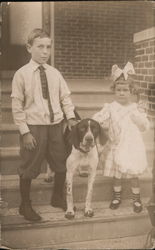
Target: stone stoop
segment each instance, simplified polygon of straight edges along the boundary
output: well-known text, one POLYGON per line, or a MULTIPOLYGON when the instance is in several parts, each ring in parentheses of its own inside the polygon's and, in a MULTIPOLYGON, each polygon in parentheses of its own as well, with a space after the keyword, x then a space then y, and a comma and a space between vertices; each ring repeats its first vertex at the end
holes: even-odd
MULTIPOLYGON (((1 191, 2 199, 8 203, 8 207, 10 208, 19 206, 20 202, 19 185, 19 177, 16 175, 6 175, 1 177, 1 191)), ((50 203, 51 196, 53 191, 53 182, 49 183, 44 181, 44 173, 41 173, 38 178, 33 180, 32 183, 31 193, 31 197, 33 204, 42 205, 46 205, 50 203)), ((92 200, 93 202, 100 201, 110 201, 112 196, 112 178, 107 177, 103 177, 102 170, 98 170, 97 173, 93 189, 93 193, 92 200)), ((83 202, 86 196, 88 179, 87 177, 80 177, 76 171, 73 181, 73 196, 75 202, 83 202)), ((151 182, 151 173, 147 172, 149 173, 144 173, 144 175, 140 177, 140 181, 141 193, 142 198, 146 198, 150 196, 152 187, 151 182)), ((126 180, 122 179, 122 200, 127 199, 133 197, 131 196, 130 179, 126 180)))
MULTIPOLYGON (((2 174, 17 174, 17 168, 20 163, 19 154, 19 133, 17 127, 13 124, 13 120, 11 110, 11 96, 10 98, 11 90, 11 80, 14 74, 14 71, 2 71, 1 75, 2 77, 2 122, 0 129, 1 137, 1 145, 0 149, 1 163, 1 168, 2 174)), ((93 114, 98 111, 103 107, 103 102, 111 102, 113 98, 113 93, 110 89, 112 82, 107 78, 103 79, 81 79, 77 80, 71 79, 66 80, 70 89, 72 94, 71 96, 74 104, 81 117, 81 118, 92 117, 93 114)), ((151 130, 148 134, 148 136, 144 134, 146 143, 148 144, 147 149, 149 163, 152 167, 152 149, 153 133, 151 130)), ((47 169, 43 167, 44 171, 47 169)))
MULTIPOLYGON (((19 150, 19 133, 15 125, 11 124, 10 125, 6 124, 2 124, 1 127, 1 145, 0 149, 1 165, 1 174, 4 175, 13 175, 17 173, 17 167, 18 167, 20 163, 19 150)), ((148 163, 150 169, 152 169, 153 165, 154 155, 154 131, 155 130, 151 129, 150 130, 143 133, 142 134, 143 138, 146 148, 148 163)), ((45 168, 45 164, 43 164, 42 172, 45 172, 46 166, 45 168)))
MULTIPOLYGON (((19 152, 19 135, 16 127, 13 123, 11 112, 10 87, 10 80, 13 76, 13 72, 3 72, 2 76, 3 80, 2 89, 2 119, 3 123, 0 129, 1 135, 1 145, 0 149, 1 167, 1 189, 2 199, 8 203, 8 210, 2 218, 2 244, 11 248, 28 250, 40 247, 43 250, 45 246, 56 249, 64 245, 65 247, 74 246, 79 242, 84 246, 84 242, 91 242, 99 241, 123 237, 146 235, 150 228, 150 223, 147 212, 145 207, 148 201, 152 189, 151 180, 151 170, 153 166, 154 152, 154 131, 150 129, 150 132, 143 135, 146 146, 149 165, 148 171, 140 179, 142 199, 144 202, 144 210, 139 214, 135 214, 132 210, 131 200, 129 200, 131 194, 129 181, 123 180, 123 188, 122 197, 123 201, 120 208, 116 211, 113 211, 108 208, 112 193, 112 179, 103 177, 101 166, 99 166, 94 186, 92 203, 96 215, 92 218, 86 218, 83 214, 84 203, 87 187, 87 178, 79 177, 77 172, 73 183, 73 191, 74 199, 77 210, 75 219, 71 220, 64 219, 64 212, 58 209, 53 208, 49 205, 53 187, 53 183, 48 183, 44 182, 46 163, 43 164, 42 172, 39 177, 32 182, 31 196, 33 205, 40 213, 43 218, 42 222, 38 223, 31 223, 24 220, 22 216, 18 215, 18 208, 20 201, 18 182, 17 168, 20 163, 19 152)), ((67 81, 72 93, 73 100, 81 118, 90 117, 102 107, 104 102, 112 101, 112 93, 109 89, 110 83, 108 79, 102 80, 71 80, 67 81)))
MULTIPOLYGON (((123 237, 113 238, 98 240, 91 240, 74 242, 61 244, 53 245, 52 246, 47 244, 43 247, 34 247, 23 249, 26 250, 47 250, 68 249, 78 249, 76 250, 83 249, 107 249, 123 249, 121 250, 128 249, 144 249, 147 237, 148 234, 144 235, 132 236, 123 237)), ((20 249, 15 249, 18 250, 22 250, 20 249)))
MULTIPOLYGON (((37 206, 34 208, 39 212, 42 217, 42 221, 38 223, 31 223, 25 220, 22 216, 18 215, 17 208, 10 208, 2 218, 2 244, 8 246, 13 249, 23 249, 28 250, 36 248, 45 249, 47 247, 50 249, 58 249, 63 245, 63 249, 72 246, 78 246, 79 242, 84 243, 90 241, 97 245, 98 241, 110 240, 115 239, 119 240, 121 238, 135 236, 145 235, 149 232, 151 225, 145 206, 148 200, 145 200, 144 204, 144 210, 139 214, 135 214, 132 209, 132 205, 129 200, 125 200, 122 204, 120 208, 116 210, 108 209, 109 203, 105 202, 94 202, 93 205, 95 216, 91 218, 84 217, 83 211, 84 207, 84 203, 76 203, 77 210, 74 219, 70 220, 66 219, 62 210, 47 205, 37 206)), ((117 243, 117 249, 120 249, 117 243)), ((133 244, 133 249, 136 249, 133 244)))

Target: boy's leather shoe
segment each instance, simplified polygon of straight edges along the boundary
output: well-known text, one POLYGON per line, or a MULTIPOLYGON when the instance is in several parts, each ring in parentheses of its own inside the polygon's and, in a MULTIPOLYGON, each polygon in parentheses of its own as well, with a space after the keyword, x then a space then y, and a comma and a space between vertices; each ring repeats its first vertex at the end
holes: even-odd
POLYGON ((24 216, 25 219, 31 221, 40 221, 41 219, 40 215, 37 214, 33 209, 31 205, 30 201, 26 203, 22 203, 19 208, 19 214, 24 216))
POLYGON ((65 212, 67 210, 67 206, 66 199, 62 199, 64 198, 58 195, 54 194, 53 195, 51 200, 51 204, 53 207, 62 208, 65 212))

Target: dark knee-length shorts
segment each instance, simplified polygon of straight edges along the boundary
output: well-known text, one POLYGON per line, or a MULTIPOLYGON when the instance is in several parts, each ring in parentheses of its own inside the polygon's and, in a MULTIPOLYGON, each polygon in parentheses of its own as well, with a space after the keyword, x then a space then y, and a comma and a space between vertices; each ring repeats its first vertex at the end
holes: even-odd
POLYGON ((37 177, 40 173, 41 171, 41 166, 44 160, 46 159, 49 164, 50 168, 55 172, 66 172, 66 163, 67 155, 63 132, 63 122, 61 122, 61 123, 53 125, 28 125, 29 128, 31 133, 34 137, 36 139, 37 145, 34 150, 28 150, 23 147, 23 139, 21 135, 20 140, 20 149, 21 163, 18 169, 18 171, 19 175, 23 178, 28 178, 33 179, 37 177))

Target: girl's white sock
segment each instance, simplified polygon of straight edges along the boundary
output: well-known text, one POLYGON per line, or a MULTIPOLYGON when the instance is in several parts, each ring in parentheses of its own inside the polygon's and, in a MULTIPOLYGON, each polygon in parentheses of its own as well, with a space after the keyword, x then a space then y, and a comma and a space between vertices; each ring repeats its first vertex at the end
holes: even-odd
POLYGON ((132 193, 137 194, 141 193, 140 192, 140 188, 138 187, 132 187, 131 190, 132 188, 132 193))
POLYGON ((122 188, 121 186, 114 186, 113 188, 115 192, 120 192, 122 188))

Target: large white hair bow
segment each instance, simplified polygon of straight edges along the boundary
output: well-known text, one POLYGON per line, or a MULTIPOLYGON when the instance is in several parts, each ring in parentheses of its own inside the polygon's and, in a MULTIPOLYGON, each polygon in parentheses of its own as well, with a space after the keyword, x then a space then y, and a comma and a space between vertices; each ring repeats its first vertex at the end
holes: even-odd
POLYGON ((128 77, 128 74, 135 74, 135 71, 132 63, 128 62, 127 63, 124 68, 125 69, 120 69, 116 64, 112 66, 112 70, 111 74, 113 81, 115 81, 123 74, 126 81, 128 77))

